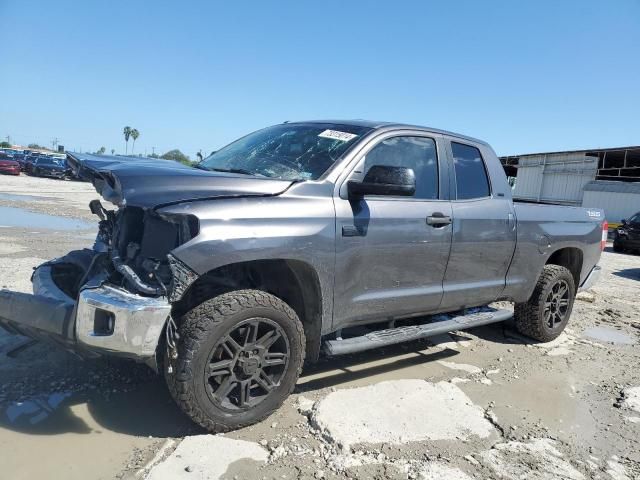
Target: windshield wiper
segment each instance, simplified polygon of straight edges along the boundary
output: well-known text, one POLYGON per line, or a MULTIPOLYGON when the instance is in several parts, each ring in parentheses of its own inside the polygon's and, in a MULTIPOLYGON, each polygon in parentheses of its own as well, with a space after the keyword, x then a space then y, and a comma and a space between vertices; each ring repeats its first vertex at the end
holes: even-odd
POLYGON ((258 173, 243 169, 237 168, 231 168, 227 169, 221 168, 210 168, 209 170, 218 172, 229 173, 233 173, 246 175, 257 176, 265 176, 263 175, 258 173))
POLYGON ((206 167, 198 163, 192 165, 193 167, 194 168, 203 170, 208 171, 210 170, 206 167))

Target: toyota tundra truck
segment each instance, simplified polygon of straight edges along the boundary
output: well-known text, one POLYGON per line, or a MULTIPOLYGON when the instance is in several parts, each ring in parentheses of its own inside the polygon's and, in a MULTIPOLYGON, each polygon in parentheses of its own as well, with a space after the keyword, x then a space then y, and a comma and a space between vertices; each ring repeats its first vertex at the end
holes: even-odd
POLYGON ((135 160, 72 154, 69 161, 76 174, 90 180, 109 206, 96 199, 88 205, 99 220, 94 248, 76 251, 38 266, 32 276, 34 295, 6 290, 0 291, 0 325, 10 332, 53 342, 81 357, 118 356, 146 363, 163 376, 175 401, 195 422, 215 433, 259 422, 279 407, 293 390, 304 363, 326 356, 348 354, 512 319, 519 332, 541 343, 555 339, 567 325, 577 291, 591 287, 601 273, 598 264, 606 239, 607 227, 602 210, 515 202, 500 161, 488 143, 451 132, 410 125, 361 121, 310 121, 276 125, 254 132, 213 153, 193 168, 162 160, 135 160), (494 308, 496 301, 513 302, 513 308, 494 308))

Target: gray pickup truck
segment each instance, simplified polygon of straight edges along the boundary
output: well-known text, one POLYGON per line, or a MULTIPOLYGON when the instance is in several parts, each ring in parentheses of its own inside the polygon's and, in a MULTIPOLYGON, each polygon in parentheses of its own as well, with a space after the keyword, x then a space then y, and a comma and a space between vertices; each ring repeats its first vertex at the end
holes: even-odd
POLYGON ((513 202, 506 176, 494 151, 485 142, 445 131, 409 125, 355 121, 316 121, 280 124, 249 134, 206 158, 195 169, 167 161, 123 161, 113 157, 70 156, 75 173, 91 180, 102 197, 118 209, 107 209, 96 199, 89 206, 100 219, 94 248, 74 252, 39 266, 32 275, 34 295, 4 290, 0 292, 0 324, 10 332, 52 341, 83 357, 114 355, 145 362, 164 375, 175 402, 197 423, 212 431, 224 431, 257 422, 278 408, 293 389, 305 361, 366 350, 511 319, 521 333, 542 342, 556 338, 567 325, 577 290, 588 288, 596 279, 607 230, 601 210, 513 202), (491 308, 494 301, 513 301, 514 310, 491 308))

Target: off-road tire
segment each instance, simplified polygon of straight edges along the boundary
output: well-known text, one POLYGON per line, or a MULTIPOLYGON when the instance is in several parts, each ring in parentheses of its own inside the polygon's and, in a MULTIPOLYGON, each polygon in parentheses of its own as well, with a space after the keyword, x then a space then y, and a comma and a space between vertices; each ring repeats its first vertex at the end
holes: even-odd
POLYGON ((576 291, 574 279, 570 271, 564 267, 556 265, 545 265, 534 290, 528 301, 523 303, 516 303, 514 311, 514 319, 517 330, 522 334, 541 342, 548 342, 558 337, 564 329, 570 317, 575 297, 576 291), (561 281, 565 281, 569 288, 568 307, 563 322, 552 328, 547 325, 544 313, 546 300, 552 288, 561 281))
POLYGON ((206 301, 192 309, 180 319, 178 324, 179 340, 177 344, 178 359, 171 359, 167 349, 164 361, 164 372, 169 391, 180 408, 196 423, 213 433, 218 433, 236 429, 259 422, 267 417, 280 406, 293 390, 301 371, 305 356, 305 337, 302 324, 293 309, 276 296, 257 290, 238 290, 223 294, 206 301), (206 393, 202 376, 209 361, 209 354, 214 345, 231 328, 244 320, 259 317, 274 321, 282 328, 288 340, 290 356, 288 365, 277 387, 261 402, 247 410, 231 414, 214 403, 206 393))

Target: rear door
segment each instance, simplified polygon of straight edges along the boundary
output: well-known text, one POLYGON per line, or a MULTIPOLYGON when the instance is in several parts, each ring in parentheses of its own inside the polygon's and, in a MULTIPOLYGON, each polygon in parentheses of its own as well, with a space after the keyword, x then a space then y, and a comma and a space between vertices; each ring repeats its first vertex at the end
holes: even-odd
POLYGON ((442 299, 442 285, 451 243, 451 225, 440 219, 429 222, 428 217, 451 217, 451 207, 448 198, 448 175, 446 157, 436 136, 417 131, 404 134, 388 133, 371 142, 356 161, 356 166, 346 176, 335 200, 336 214, 336 267, 334 295, 334 327, 412 316, 436 310, 442 299), (359 200, 349 200, 345 186, 348 180, 361 180, 372 165, 402 166, 412 168, 416 177, 416 191, 413 197, 401 197, 368 195, 359 200))
MULTIPOLYGON (((492 187, 491 179, 500 180, 504 174, 497 158, 493 156, 498 165, 488 165, 480 150, 483 146, 452 139, 448 143, 448 153, 451 160, 453 233, 451 252, 443 286, 444 292, 441 308, 451 310, 488 303, 499 297, 505 286, 505 278, 515 247, 516 237, 515 218, 510 197, 492 187)), ((486 149, 485 154, 489 156, 490 152, 486 149)))

